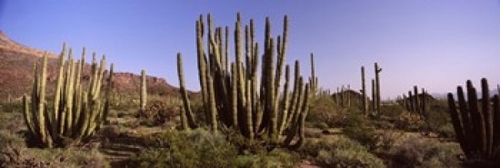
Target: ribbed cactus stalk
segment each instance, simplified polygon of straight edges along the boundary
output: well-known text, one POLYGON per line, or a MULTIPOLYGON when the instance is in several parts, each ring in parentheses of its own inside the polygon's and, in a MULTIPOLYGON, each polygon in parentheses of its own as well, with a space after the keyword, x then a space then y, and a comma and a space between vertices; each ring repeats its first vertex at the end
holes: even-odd
POLYGON ((484 77, 481 81, 481 88, 482 98, 480 101, 477 96, 477 92, 469 79, 466 85, 467 93, 465 96, 462 86, 457 86, 458 108, 452 92, 448 94, 448 98, 449 112, 451 116, 453 125, 456 135, 458 141, 467 158, 466 159, 483 161, 488 164, 494 164, 499 165, 500 149, 500 113, 499 98, 497 94, 491 100, 490 97, 489 90, 487 81, 484 77))
POLYGON ((420 97, 418 91, 418 87, 415 85, 413 89, 414 93, 413 96, 414 94, 414 105, 415 111, 413 111, 420 115, 422 114, 422 112, 420 102, 420 97))
POLYGON ((361 91, 362 95, 362 105, 363 113, 364 115, 368 115, 368 110, 367 97, 366 93, 365 76, 365 69, 363 65, 361 68, 361 79, 362 87, 361 91))
POLYGON ((377 100, 376 102, 377 97, 375 80, 373 79, 371 80, 372 92, 372 103, 371 101, 372 105, 372 110, 373 112, 377 112, 377 100))
POLYGON ((59 59, 59 72, 55 89, 53 104, 49 104, 46 100, 47 67, 48 55, 45 54, 40 67, 36 62, 34 70, 34 78, 31 102, 26 95, 23 97, 24 111, 24 119, 29 131, 29 142, 36 146, 52 148, 53 147, 63 147, 71 143, 76 143, 88 140, 106 119, 109 108, 109 93, 111 89, 111 81, 112 72, 108 76, 108 83, 106 89, 105 94, 101 94, 101 90, 105 76, 104 72, 106 63, 104 56, 98 65, 95 53, 90 72, 90 77, 88 81, 82 80, 84 72, 85 60, 85 49, 82 55, 82 59, 75 63, 72 57, 72 53, 67 54, 65 45, 59 59), (68 60, 64 60, 67 55, 68 60), (47 108, 47 106, 52 106, 52 108, 47 108))
MULTIPOLYGON (((206 114, 206 123, 214 131, 218 131, 218 124, 222 124, 224 128, 230 128, 238 130, 242 135, 249 139, 257 139, 264 140, 273 147, 283 146, 288 147, 299 147, 304 141, 303 130, 305 117, 309 108, 309 104, 313 91, 315 94, 317 87, 317 78, 314 73, 313 55, 311 53, 311 75, 309 83, 305 83, 300 74, 300 66, 298 61, 295 62, 294 79, 290 79, 290 67, 285 63, 288 33, 288 17, 284 18, 283 34, 275 38, 271 36, 271 25, 270 20, 266 18, 265 35, 263 49, 263 53, 259 53, 259 47, 255 39, 253 19, 249 25, 243 26, 241 17, 238 13, 234 33, 234 60, 229 64, 228 33, 227 26, 224 34, 221 27, 214 28, 209 14, 207 18, 208 26, 204 27, 203 16, 196 22, 197 47, 199 75, 203 104, 206 114), (285 81, 281 82, 283 75, 283 68, 285 68, 285 81), (259 71, 259 62, 261 62, 261 70, 259 71), (208 45, 202 44, 206 40, 208 45), (280 84, 284 84, 283 89, 280 84)), ((185 102, 182 116, 189 114, 189 100, 186 92, 181 90, 185 102)), ((178 54, 179 79, 183 79, 181 58, 178 54)), ((183 83, 180 88, 185 88, 183 83)))
POLYGON ((379 75, 382 70, 383 69, 378 66, 378 63, 374 63, 375 81, 375 97, 373 98, 375 102, 375 110, 378 114, 380 111, 381 100, 380 89, 380 75, 379 75))
POLYGON ((141 74, 140 91, 140 111, 145 110, 147 102, 147 87, 146 76, 146 72, 145 70, 141 70, 141 74))
POLYGON ((313 97, 317 94, 318 88, 318 78, 315 73, 315 67, 314 56, 312 52, 310 55, 310 61, 311 75, 309 79, 310 86, 311 88, 310 92, 311 92, 313 97))
POLYGON ((422 95, 420 99, 421 103, 421 107, 420 105, 421 110, 419 111, 421 111, 421 115, 425 118, 429 117, 428 116, 428 108, 430 101, 427 95, 428 95, 424 88, 422 88, 422 92, 421 96, 422 95))

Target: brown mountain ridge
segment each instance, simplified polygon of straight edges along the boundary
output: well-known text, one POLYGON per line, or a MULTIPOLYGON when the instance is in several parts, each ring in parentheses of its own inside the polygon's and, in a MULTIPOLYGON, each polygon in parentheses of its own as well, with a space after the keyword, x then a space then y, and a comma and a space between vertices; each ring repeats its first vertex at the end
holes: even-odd
MULTIPOLYGON (((22 95, 30 92, 33 78, 33 64, 42 57, 45 52, 41 50, 25 46, 12 40, 4 33, 0 29, 0 101, 4 101, 9 97, 16 99, 21 97, 22 95)), ((127 72, 115 72, 113 79, 113 84, 115 93, 134 95, 139 95, 140 75, 127 72)), ((152 76, 147 76, 148 93, 150 94, 162 96, 174 96, 176 97, 180 95, 178 89, 169 84, 165 79, 152 76)), ((48 79, 49 85, 55 81, 57 72, 56 63, 57 54, 52 53, 48 53, 51 58, 49 62, 48 75, 48 79)))

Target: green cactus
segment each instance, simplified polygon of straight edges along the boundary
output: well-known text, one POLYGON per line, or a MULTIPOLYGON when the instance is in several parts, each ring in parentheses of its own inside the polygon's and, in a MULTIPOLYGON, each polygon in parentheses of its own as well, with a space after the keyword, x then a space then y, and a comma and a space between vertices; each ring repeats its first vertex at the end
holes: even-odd
POLYGON ((469 79, 466 84, 467 94, 467 98, 466 100, 462 86, 457 86, 458 103, 458 107, 457 107, 453 94, 449 92, 448 99, 449 111, 457 139, 467 158, 466 159, 479 161, 488 164, 494 164, 498 166, 500 163, 498 160, 500 156, 500 113, 499 98, 497 94, 490 100, 489 90, 487 81, 484 77, 481 81, 482 100, 478 99, 476 90, 469 79))
POLYGON ((185 83, 184 79, 183 70, 182 56, 179 52, 177 55, 177 61, 178 73, 180 90, 182 97, 183 104, 183 108, 181 114, 181 124, 182 128, 187 130, 188 129, 195 128, 196 126, 196 122, 195 124, 194 120, 190 103, 188 96, 187 91, 185 88, 185 83))
POLYGON ((376 88, 376 84, 374 79, 371 80, 372 92, 372 102, 371 100, 372 105, 371 108, 373 112, 377 112, 377 100, 376 102, 377 97, 376 88))
MULTIPOLYGON (((207 18, 208 24, 206 36, 208 45, 203 45, 205 28, 202 15, 196 23, 198 66, 203 106, 206 113, 206 122, 213 131, 218 131, 221 123, 224 128, 230 128, 238 130, 246 138, 255 140, 259 139, 264 140, 272 146, 276 147, 280 146, 299 147, 304 141, 303 130, 304 122, 309 106, 309 102, 317 87, 317 78, 314 73, 314 64, 311 62, 311 76, 308 83, 304 83, 300 73, 300 67, 298 61, 295 62, 294 82, 291 86, 290 69, 285 63, 288 33, 288 19, 285 15, 283 34, 275 38, 271 37, 271 29, 270 20, 266 18, 265 34, 263 54, 259 53, 258 44, 255 40, 253 19, 243 30, 241 17, 238 13, 234 33, 235 60, 229 64, 228 33, 228 27, 223 34, 221 28, 214 28, 209 14, 207 18), (259 59, 262 54, 261 62, 260 81, 258 77, 259 59), (284 87, 281 89, 283 71, 285 67, 285 76, 284 87), (221 37, 225 34, 225 38, 221 37)), ((186 93, 181 89, 184 99, 185 110, 181 116, 189 114, 189 100, 186 93)), ((179 79, 183 81, 181 56, 178 54, 178 63, 179 79)), ((313 57, 311 53, 311 61, 313 61, 313 57)))
POLYGON ((64 44, 63 50, 59 58, 59 72, 56 85, 53 104, 49 104, 46 99, 46 87, 48 54, 45 54, 41 63, 41 68, 36 62, 34 68, 34 79, 31 100, 25 95, 23 98, 24 109, 23 116, 28 129, 31 145, 50 148, 57 147, 63 147, 71 143, 78 143, 83 141, 87 141, 106 119, 109 108, 109 93, 111 89, 111 81, 112 72, 108 76, 108 86, 105 94, 101 94, 101 88, 103 84, 105 61, 105 57, 102 58, 100 64, 97 63, 95 53, 91 69, 89 82, 81 80, 85 63, 84 59, 85 55, 85 48, 80 61, 74 62, 71 50, 68 55, 64 44), (46 107, 52 105, 52 109, 46 107), (67 55, 68 60, 64 60, 67 55))
POLYGON ((368 115, 368 110, 367 97, 366 93, 365 76, 365 69, 363 65, 361 68, 361 77, 362 87, 361 91, 362 95, 362 105, 363 113, 364 115, 368 115))
POLYGON ((146 76, 146 72, 145 70, 141 70, 141 75, 140 92, 140 110, 144 110, 146 108, 147 100, 147 87, 146 76))

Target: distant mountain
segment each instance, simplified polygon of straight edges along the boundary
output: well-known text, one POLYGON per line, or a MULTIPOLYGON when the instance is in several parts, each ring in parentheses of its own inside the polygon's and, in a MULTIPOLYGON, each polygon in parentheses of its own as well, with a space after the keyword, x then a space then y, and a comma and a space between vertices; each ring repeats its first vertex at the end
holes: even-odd
MULTIPOLYGON (((4 33, 0 30, 0 101, 6 100, 9 95, 13 98, 20 98, 22 95, 30 92, 32 86, 33 74, 33 64, 42 57, 44 53, 44 51, 27 47, 12 40, 4 33)), ((113 82, 114 90, 118 93, 139 95, 139 83, 140 75, 127 72, 118 72, 114 74, 113 82)), ((152 76, 147 76, 148 92, 151 94, 167 96, 179 96, 178 88, 172 86, 164 79, 152 76)), ((48 83, 54 83, 57 77, 56 59, 58 56, 53 53, 48 53, 50 58, 48 72, 48 83)), ((84 75, 89 75, 87 71, 84 75)))

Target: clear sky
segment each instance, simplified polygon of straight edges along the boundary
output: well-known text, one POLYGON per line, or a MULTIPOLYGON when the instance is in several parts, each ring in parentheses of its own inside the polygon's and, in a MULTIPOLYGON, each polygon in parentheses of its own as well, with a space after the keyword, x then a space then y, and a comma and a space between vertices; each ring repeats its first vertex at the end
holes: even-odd
POLYGON ((360 87, 360 67, 365 66, 367 70, 367 84, 373 76, 373 63, 377 61, 383 69, 381 76, 381 84, 382 98, 394 97, 408 91, 415 85, 426 88, 431 92, 444 92, 455 91, 456 86, 471 78, 478 88, 480 78, 485 77, 489 79, 491 89, 500 82, 500 2, 496 0, 418 0, 412 1, 390 0, 370 0, 338 1, 334 0, 298 1, 283 1, 277 0, 259 1, 241 0, 237 1, 131 0, 43 1, 13 0, 0 0, 0 29, 17 42, 36 48, 59 53, 63 42, 66 42, 78 52, 85 46, 91 51, 106 55, 109 61, 115 63, 117 71, 127 71, 138 73, 145 68, 149 74, 164 78, 171 84, 177 86, 178 82, 176 72, 176 52, 182 52, 184 56, 186 79, 190 90, 198 90, 195 48, 195 21, 200 14, 212 13, 216 25, 233 27, 237 12, 241 12, 244 21, 254 18, 256 22, 257 36, 262 37, 265 16, 269 16, 274 26, 273 35, 281 33, 283 15, 288 15, 290 20, 288 64, 297 58, 302 62, 302 74, 309 75, 309 53, 314 52, 316 61, 316 72, 320 79, 320 87, 334 90, 342 84, 349 84, 357 91, 360 87))

